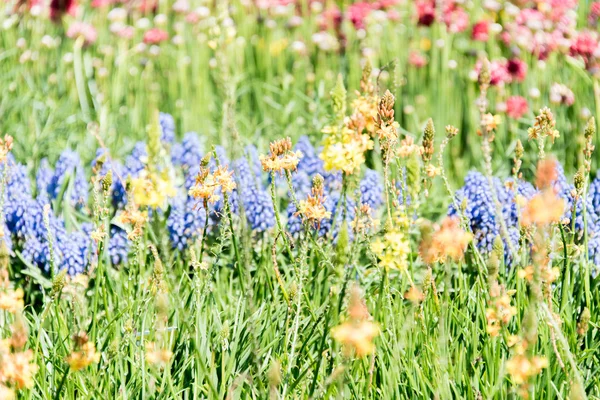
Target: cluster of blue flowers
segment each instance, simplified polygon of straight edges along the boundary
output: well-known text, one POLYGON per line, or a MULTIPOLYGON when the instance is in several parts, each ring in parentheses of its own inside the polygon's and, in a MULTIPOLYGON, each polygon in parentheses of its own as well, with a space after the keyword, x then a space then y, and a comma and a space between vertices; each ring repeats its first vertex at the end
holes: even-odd
MULTIPOLYGON (((492 250, 495 239, 501 234, 501 227, 492 198, 488 180, 483 174, 472 170, 466 177, 464 186, 456 192, 455 203, 458 208, 464 208, 464 215, 469 221, 476 245, 483 254, 487 254, 492 250)), ((565 200, 565 207, 562 219, 569 222, 563 226, 567 232, 571 232, 571 221, 573 221, 574 232, 577 239, 582 240, 587 227, 588 251, 590 258, 600 266, 600 175, 590 185, 588 196, 585 200, 585 224, 584 220, 584 200, 580 198, 575 202, 575 188, 573 184, 568 183, 562 166, 557 162, 557 178, 553 185, 558 195, 565 200), (573 215, 573 208, 575 204, 575 215, 573 215)), ((517 195, 529 201, 538 191, 529 182, 519 181, 515 186, 509 179, 505 184, 497 178, 493 178, 494 186, 501 208, 501 216, 507 228, 509 237, 513 248, 518 250, 520 229, 518 220, 517 195)), ((501 235, 504 246, 504 262, 509 267, 513 261, 513 256, 505 239, 501 235)), ((460 211, 452 204, 449 208, 448 215, 452 216, 459 215, 460 211)))
MULTIPOLYGON (((54 168, 44 158, 37 171, 33 188, 26 166, 17 162, 10 156, 0 167, 0 173, 8 167, 8 178, 4 201, 4 235, 1 239, 10 251, 20 251, 26 261, 45 271, 65 269, 71 274, 83 273, 97 253, 91 238, 91 223, 78 226, 53 212, 56 206, 69 207, 83 213, 87 212, 89 187, 84 168, 77 153, 66 149, 60 156, 54 168), (44 223, 44 207, 49 207, 48 223, 44 223)), ((169 114, 160 113, 163 145, 169 150, 171 163, 181 174, 178 178, 182 183, 166 210, 149 210, 151 217, 165 218, 172 249, 183 252, 201 236, 205 226, 214 230, 224 210, 223 198, 208 208, 187 194, 198 174, 204 151, 202 138, 194 132, 186 133, 180 143, 176 139, 175 122, 169 114)), ((487 178, 480 173, 472 171, 466 176, 465 185, 455 194, 455 203, 449 207, 448 215, 463 213, 469 221, 476 245, 483 254, 489 253, 500 234, 500 217, 506 226, 511 246, 503 239, 506 265, 511 265, 514 260, 509 248, 519 249, 519 229, 517 195, 530 200, 537 190, 527 182, 503 182, 496 177, 492 181, 501 206, 501 214, 497 215, 487 178)), ((368 205, 375 214, 384 204, 382 176, 374 170, 366 170, 355 193, 350 193, 342 200, 341 173, 328 173, 308 137, 301 137, 294 149, 303 153, 296 170, 292 174, 292 186, 297 200, 303 200, 310 194, 313 178, 319 173, 324 179, 325 209, 332 214, 318 226, 319 235, 335 239, 344 225, 352 239, 351 223, 359 206, 368 205)), ((258 234, 275 226, 274 206, 268 188, 272 182, 279 193, 288 190, 285 177, 277 176, 275 182, 263 171, 256 146, 246 146, 243 156, 230 162, 223 147, 217 146, 215 150, 221 165, 226 165, 233 170, 237 188, 229 195, 230 209, 246 222, 249 229, 258 234)), ((600 265, 600 176, 591 182, 587 199, 575 202, 573 185, 567 182, 562 167, 557 165, 558 178, 554 184, 556 191, 565 201, 564 218, 570 219, 574 207, 574 227, 577 239, 581 240, 585 227, 588 234, 588 253, 600 265)), ((149 163, 146 143, 137 142, 123 164, 112 159, 105 149, 99 149, 91 165, 93 173, 101 178, 111 172, 112 182, 110 189, 114 215, 125 209, 127 202, 126 182, 129 177, 137 178, 149 163)), ((117 265, 127 262, 131 244, 126 231, 114 223, 110 228, 108 250, 111 263, 117 265)), ((287 213, 287 228, 292 235, 299 236, 304 226, 290 197, 287 213)), ((213 171, 218 165, 212 158, 209 166, 213 171)))
POLYGON ((11 251, 20 250, 25 260, 49 273, 51 265, 58 270, 66 269, 71 275, 83 272, 88 264, 92 253, 92 244, 89 233, 90 225, 83 224, 78 230, 67 231, 64 220, 50 212, 48 216, 48 224, 44 223, 44 205, 50 205, 50 201, 58 198, 62 194, 61 200, 78 209, 83 208, 87 202, 88 186, 80 160, 76 153, 65 151, 60 157, 53 172, 44 160, 36 176, 37 195, 34 196, 25 165, 18 163, 10 156, 1 166, 2 169, 8 168, 4 204, 5 242, 11 251))

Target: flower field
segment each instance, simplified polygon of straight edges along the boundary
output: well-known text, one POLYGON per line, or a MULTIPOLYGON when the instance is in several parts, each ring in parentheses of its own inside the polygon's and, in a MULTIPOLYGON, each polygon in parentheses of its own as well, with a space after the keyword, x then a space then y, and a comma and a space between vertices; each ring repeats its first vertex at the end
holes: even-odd
POLYGON ((598 399, 600 395, 600 157, 597 120, 600 116, 600 2, 556 0, 4 0, 0 12, 0 399, 315 399, 326 398, 388 399, 598 399))

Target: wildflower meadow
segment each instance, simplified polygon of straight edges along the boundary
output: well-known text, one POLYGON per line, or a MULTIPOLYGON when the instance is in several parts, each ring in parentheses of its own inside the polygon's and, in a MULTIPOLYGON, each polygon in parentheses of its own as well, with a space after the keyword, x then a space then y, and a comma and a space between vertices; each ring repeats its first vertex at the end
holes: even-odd
POLYGON ((600 399, 600 151, 594 150, 600 143, 600 2, 573 0, 4 0, 0 5, 0 400, 28 399, 600 399))

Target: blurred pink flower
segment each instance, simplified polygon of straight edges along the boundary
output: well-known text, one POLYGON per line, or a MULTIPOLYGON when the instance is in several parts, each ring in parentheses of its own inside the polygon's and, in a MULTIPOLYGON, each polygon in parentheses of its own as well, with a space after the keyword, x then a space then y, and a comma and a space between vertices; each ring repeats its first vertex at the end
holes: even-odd
POLYGON ((518 119, 520 118, 529 111, 529 109, 527 101, 524 97, 520 96, 512 96, 507 99, 506 104, 506 112, 508 116, 514 119, 518 119))
POLYGON ((427 64, 427 60, 424 55, 423 56, 420 52, 412 50, 409 54, 409 59, 408 57, 409 64, 417 68, 421 68, 425 66, 427 64))
POLYGON ((153 28, 145 32, 143 39, 144 43, 149 44, 158 44, 169 39, 169 34, 165 31, 157 28, 153 28))
POLYGON ((195 11, 191 11, 191 12, 187 14, 185 18, 186 22, 190 23, 191 24, 195 24, 199 22, 201 18, 201 16, 197 13, 195 11))
POLYGON ((590 32, 582 31, 584 32, 579 32, 573 41, 570 47, 570 54, 573 56, 579 56, 583 57, 587 61, 591 57, 592 57, 598 46, 597 34, 594 32, 590 32))
POLYGON ((372 3, 374 9, 383 9, 391 7, 400 3, 400 0, 377 0, 372 3))
POLYGON ((256 0, 255 4, 258 8, 263 9, 268 9, 273 8, 279 6, 286 6, 295 2, 295 0, 256 0))
POLYGON ((435 20, 435 0, 417 0, 415 3, 418 19, 418 24, 425 26, 431 26, 435 20))
POLYGON ((135 30, 132 26, 128 26, 124 25, 124 26, 116 31, 115 34, 120 37, 124 39, 130 39, 134 36, 135 30))
POLYGON ((387 16, 388 20, 393 21, 399 21, 400 19, 400 13, 395 9, 391 9, 387 11, 387 16))
POLYGON ((109 6, 116 3, 116 1, 114 0, 92 0, 91 5, 91 7, 96 8, 108 7, 109 6))
POLYGON ((365 21, 369 14, 372 10, 372 4, 365 2, 359 2, 353 4, 348 7, 347 12, 348 19, 350 20, 356 29, 365 29, 365 21))
POLYGON ((465 31, 468 27, 469 21, 469 17, 462 7, 455 6, 449 6, 444 12, 443 20, 446 25, 449 32, 452 33, 459 33, 465 31))
POLYGON ((550 102, 554 104, 563 104, 569 106, 573 105, 575 100, 574 94, 572 90, 563 84, 555 83, 550 87, 550 102))
POLYGON ((508 61, 506 65, 506 69, 512 80, 519 82, 522 82, 525 78, 527 74, 527 65, 524 61, 517 58, 513 58, 508 61))
POLYGON ((333 5, 333 6, 329 7, 322 12, 319 16, 319 25, 322 30, 333 29, 339 29, 342 21, 342 14, 337 6, 333 5))
POLYGON ((97 39, 97 32, 95 28, 90 24, 84 22, 78 21, 74 21, 69 27, 66 34, 70 39, 75 39, 81 36, 84 38, 84 44, 89 45, 95 43, 97 39))
POLYGON ((140 0, 135 2, 138 6, 139 11, 143 13, 156 12, 158 4, 158 0, 140 0))
POLYGON ((593 2, 590 6, 590 11, 588 17, 588 23, 593 26, 595 27, 597 24, 598 20, 600 17, 600 1, 595 1, 597 2, 593 2))
POLYGON ((477 41, 486 42, 489 38, 489 22, 485 20, 483 20, 474 24, 472 30, 472 39, 477 41))

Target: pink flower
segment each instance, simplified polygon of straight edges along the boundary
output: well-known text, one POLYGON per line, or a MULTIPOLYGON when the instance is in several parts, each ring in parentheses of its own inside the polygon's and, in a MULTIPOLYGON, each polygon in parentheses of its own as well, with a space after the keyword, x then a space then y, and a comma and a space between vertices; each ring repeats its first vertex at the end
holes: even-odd
POLYGON ((373 2, 373 8, 378 9, 383 9, 391 7, 400 3, 400 0, 380 0, 373 2))
POLYGON ((91 7, 96 8, 100 8, 107 7, 115 3, 115 0, 92 0, 91 5, 91 7))
POLYGON ((462 8, 458 7, 452 7, 444 12, 444 16, 443 18, 449 32, 452 33, 457 33, 465 31, 468 28, 469 20, 468 14, 462 8))
POLYGON ((417 9, 418 23, 420 25, 427 26, 431 26, 435 20, 435 0, 417 0, 415 4, 417 9))
POLYGON ((157 28, 153 28, 145 32, 143 40, 145 44, 158 44, 169 39, 169 34, 165 31, 157 28))
POLYGON ((393 21, 399 21, 401 16, 400 17, 400 13, 397 10, 393 9, 391 9, 387 11, 387 16, 388 20, 393 21))
POLYGON ((340 26, 342 21, 342 14, 337 6, 333 5, 322 12, 319 16, 319 23, 321 30, 333 29, 337 30, 340 26))
POLYGON ((187 14, 185 18, 186 22, 190 23, 191 24, 195 24, 199 22, 201 18, 201 16, 197 13, 195 11, 191 11, 191 12, 187 14))
POLYGON ((158 0, 142 0, 138 2, 137 2, 139 11, 143 13, 156 12, 158 4, 158 0))
POLYGON ((135 31, 133 27, 125 25, 119 29, 115 32, 118 37, 125 39, 131 39, 134 35, 135 31))
POLYGON ((506 65, 506 69, 512 80, 519 82, 522 82, 525 78, 527 74, 527 65, 524 61, 517 58, 512 58, 514 59, 509 60, 506 65))
POLYGON ((365 21, 369 14, 372 10, 372 5, 368 3, 364 2, 358 2, 360 3, 355 3, 349 6, 347 12, 348 19, 350 20, 356 29, 365 29, 365 21))
POLYGON ((579 33, 572 43, 570 47, 570 54, 573 56, 579 55, 580 56, 587 60, 589 58, 593 55, 598 46, 597 38, 595 33, 589 32, 583 32, 579 33))
POLYGON ((472 32, 472 39, 476 41, 486 42, 489 38, 489 22, 485 20, 483 20, 473 25, 472 32))
POLYGON ((525 114, 529 111, 527 100, 521 96, 512 96, 507 99, 506 104, 506 109, 507 114, 510 118, 517 119, 521 118, 525 114))
POLYGON ((427 63, 427 59, 420 53, 416 51, 411 51, 409 54, 409 59, 408 57, 409 64, 417 68, 421 68, 425 66, 427 63))
POLYGON ((74 21, 69 27, 67 31, 67 38, 75 39, 81 36, 84 38, 84 44, 87 45, 93 44, 97 39, 97 32, 95 28, 90 24, 78 21, 74 21))
POLYGON ((596 26, 599 18, 600 18, 600 1, 596 1, 591 4, 590 8, 590 12, 588 16, 588 23, 593 26, 596 26))
POLYGON ((563 104, 567 106, 572 106, 575 100, 573 91, 564 84, 554 83, 550 89, 550 93, 549 98, 551 103, 556 104, 563 104))

